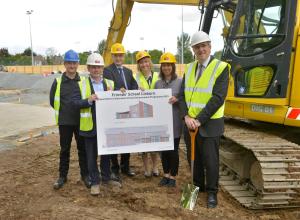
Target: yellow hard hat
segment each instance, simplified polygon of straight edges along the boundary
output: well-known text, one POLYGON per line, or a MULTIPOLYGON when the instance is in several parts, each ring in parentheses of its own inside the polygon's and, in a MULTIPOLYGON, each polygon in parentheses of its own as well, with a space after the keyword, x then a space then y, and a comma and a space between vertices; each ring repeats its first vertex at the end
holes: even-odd
POLYGON ((167 52, 163 54, 162 54, 159 61, 160 65, 162 63, 176 63, 176 59, 174 55, 171 53, 167 52))
POLYGON ((123 54, 125 53, 125 49, 124 46, 120 43, 116 43, 112 45, 111 50, 111 54, 123 54))
POLYGON ((150 54, 146 51, 139 51, 136 55, 136 62, 137 62, 142 59, 142 58, 147 57, 151 58, 150 54))

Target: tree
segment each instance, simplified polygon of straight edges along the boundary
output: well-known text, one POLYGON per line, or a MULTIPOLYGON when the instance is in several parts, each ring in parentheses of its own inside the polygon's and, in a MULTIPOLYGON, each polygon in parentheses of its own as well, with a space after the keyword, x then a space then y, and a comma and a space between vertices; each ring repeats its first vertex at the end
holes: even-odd
POLYGON ((81 65, 85 65, 87 60, 87 57, 93 52, 89 51, 84 51, 86 52, 79 53, 80 63, 81 65))
MULTIPOLYGON (((26 48, 22 54, 24 56, 31 56, 31 48, 26 48)), ((34 52, 33 51, 33 56, 37 56, 38 55, 34 52)))
POLYGON ((183 40, 183 51, 184 63, 189 63, 193 61, 194 60, 192 52, 190 48, 190 37, 187 33, 183 33, 182 35, 177 37, 177 54, 176 56, 178 63, 181 63, 182 59, 182 38, 183 40))
POLYGON ((214 54, 214 57, 218 59, 221 59, 222 55, 222 50, 218 51, 217 50, 214 54))
POLYGON ((161 56, 163 53, 161 50, 153 49, 154 50, 149 50, 148 53, 150 54, 152 62, 155 64, 158 64, 159 62, 159 60, 161 56))
POLYGON ((0 51, 0 57, 3 57, 1 58, 5 57, 9 57, 10 56, 9 52, 7 48, 1 48, 0 51))
POLYGON ((106 40, 104 39, 102 40, 98 43, 97 52, 101 54, 102 56, 104 53, 105 46, 106 44, 106 40))
POLYGON ((53 47, 49 47, 51 48, 47 48, 45 52, 47 56, 52 57, 56 55, 57 54, 57 50, 53 47))
POLYGON ((49 47, 51 48, 47 48, 45 52, 47 56, 46 58, 47 62, 47 64, 52 65, 54 64, 54 59, 57 53, 57 50, 53 47, 49 47))
POLYGON ((125 55, 125 64, 135 64, 136 63, 135 60, 135 56, 136 52, 133 52, 127 51, 125 55))

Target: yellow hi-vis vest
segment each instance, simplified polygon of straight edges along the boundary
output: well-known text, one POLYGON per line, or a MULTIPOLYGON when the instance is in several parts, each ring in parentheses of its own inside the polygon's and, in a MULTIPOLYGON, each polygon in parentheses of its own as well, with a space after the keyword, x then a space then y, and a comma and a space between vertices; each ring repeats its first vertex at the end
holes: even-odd
POLYGON ((142 73, 138 72, 134 77, 136 80, 139 87, 140 88, 142 88, 146 90, 152 89, 156 88, 155 87, 156 82, 159 80, 159 74, 156 72, 153 73, 152 78, 153 76, 152 81, 150 86, 149 86, 147 81, 142 73))
MULTIPOLYGON (((206 105, 212 96, 213 88, 216 80, 227 66, 230 68, 229 64, 225 62, 215 59, 213 59, 203 72, 197 83, 195 78, 196 78, 195 74, 197 66, 197 60, 187 65, 185 71, 185 87, 184 91, 185 99, 188 109, 188 115, 193 118, 196 118, 198 115, 206 105)), ((223 104, 215 113, 211 118, 212 119, 222 118, 224 115, 224 108, 225 104, 223 104)))
MULTIPOLYGON (((59 112, 60 106, 60 98, 61 82, 62 78, 61 77, 57 77, 59 78, 56 78, 57 85, 54 97, 54 104, 55 116, 56 124, 58 125, 59 112)), ((82 76, 80 76, 80 81, 78 81, 78 84, 81 89, 81 87, 82 81, 86 78, 82 76)))
MULTIPOLYGON (((89 108, 84 108, 80 110, 80 130, 83 131, 91 131, 93 128, 93 123, 92 112, 91 107, 87 107, 89 108)), ((85 78, 82 83, 80 89, 81 93, 81 97, 82 99, 86 99, 91 96, 91 86, 89 78, 85 78)), ((114 83, 112 80, 104 79, 105 82, 107 87, 107 91, 112 90, 114 90, 114 83)))

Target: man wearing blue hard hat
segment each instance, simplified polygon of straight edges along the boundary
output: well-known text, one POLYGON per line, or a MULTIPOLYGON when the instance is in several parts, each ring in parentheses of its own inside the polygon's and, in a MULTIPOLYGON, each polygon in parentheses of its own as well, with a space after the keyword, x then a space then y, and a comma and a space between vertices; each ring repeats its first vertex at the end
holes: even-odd
POLYGON ((80 113, 79 109, 73 108, 71 102, 74 92, 79 91, 82 83, 82 77, 78 74, 77 70, 79 63, 79 56, 74 50, 70 50, 65 53, 64 57, 64 61, 65 71, 62 76, 55 79, 52 85, 50 92, 50 105, 55 109, 55 115, 56 123, 59 127, 60 143, 59 177, 52 187, 55 189, 60 189, 66 183, 69 167, 70 155, 70 151, 72 139, 74 134, 77 145, 81 178, 84 183, 89 189, 90 183, 87 166, 86 153, 84 143, 84 139, 79 135, 80 113))

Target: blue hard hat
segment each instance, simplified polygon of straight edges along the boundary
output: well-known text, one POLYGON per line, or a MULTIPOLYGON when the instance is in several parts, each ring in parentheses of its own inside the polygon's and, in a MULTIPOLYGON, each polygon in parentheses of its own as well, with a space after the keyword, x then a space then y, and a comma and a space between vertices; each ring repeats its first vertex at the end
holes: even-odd
POLYGON ((79 58, 78 53, 77 53, 73 50, 69 50, 65 53, 64 57, 64 61, 75 62, 79 62, 79 58))

